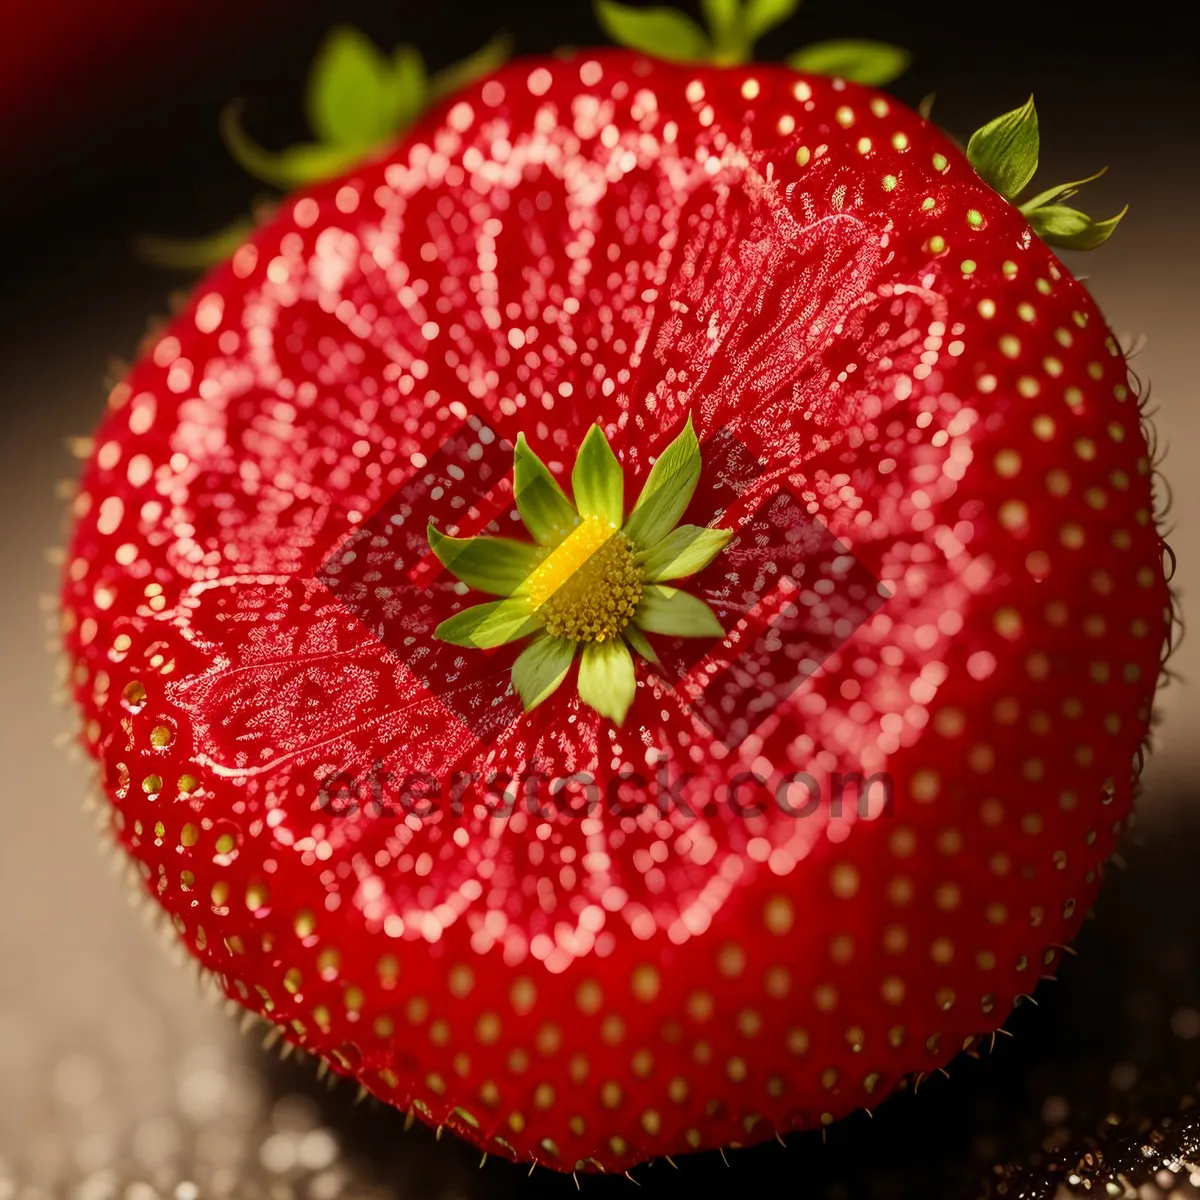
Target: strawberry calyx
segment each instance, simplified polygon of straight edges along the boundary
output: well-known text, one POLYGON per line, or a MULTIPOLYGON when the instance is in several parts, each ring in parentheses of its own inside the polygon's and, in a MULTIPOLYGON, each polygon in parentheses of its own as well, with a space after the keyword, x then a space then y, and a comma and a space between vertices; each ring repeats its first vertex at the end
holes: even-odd
MULTIPOLYGON (((667 61, 728 67, 753 62, 756 43, 766 34, 792 17, 802 0, 700 0, 706 28, 685 13, 668 7, 647 7, 624 4, 616 0, 595 0, 595 12, 602 29, 618 44, 667 61)), ((887 43, 866 39, 834 39, 806 45, 786 57, 787 64, 799 72, 832 76, 871 86, 884 86, 906 72, 912 58, 908 51, 887 43)))
POLYGON ((335 177, 412 126, 428 106, 498 68, 511 53, 512 37, 503 31, 468 58, 430 75, 420 51, 413 44, 401 43, 388 56, 358 29, 344 25, 333 28, 322 43, 310 69, 305 96, 308 123, 317 139, 273 152, 262 148, 246 133, 241 124, 241 100, 229 103, 221 116, 221 134, 231 154, 250 175, 286 191, 335 177))
POLYGON ((1003 197, 1013 203, 1028 220, 1034 232, 1051 247, 1079 250, 1092 250, 1107 241, 1127 211, 1128 205, 1110 219, 1098 220, 1061 202, 1076 195, 1079 188, 1105 174, 1106 167, 1086 178, 1049 187, 1022 202, 1018 199, 1031 183, 1039 165, 1040 134, 1037 114, 1032 94, 1025 104, 990 121, 971 134, 966 150, 968 159, 978 175, 1003 197))
POLYGON ((578 692, 582 702, 620 726, 635 696, 634 653, 654 664, 659 661, 646 633, 711 639, 725 636, 719 620, 705 601, 665 582, 690 576, 708 566, 733 536, 732 531, 678 524, 693 496, 702 471, 699 444, 689 415, 684 427, 656 461, 630 514, 624 517, 624 473, 600 425, 592 426, 581 442, 572 474, 573 503, 521 434, 515 445, 513 485, 518 512, 533 543, 494 537, 454 538, 429 525, 427 536, 432 552, 464 585, 503 599, 469 607, 441 623, 433 633, 438 640, 466 648, 488 650, 531 636, 532 640, 513 665, 512 682, 527 713, 557 691, 579 654, 578 692))
MULTIPOLYGON (((354 26, 343 24, 333 27, 318 48, 305 84, 305 108, 314 139, 274 151, 262 146, 243 128, 243 100, 231 100, 220 113, 219 131, 229 153, 249 175, 284 193, 332 179, 348 171, 409 129, 431 105, 498 69, 511 55, 514 41, 506 30, 498 33, 474 54, 431 74, 419 49, 410 43, 399 44, 388 54, 354 26)), ((685 13, 666 7, 637 7, 610 0, 595 0, 596 19, 616 43, 663 60, 733 66, 752 61, 757 40, 793 16, 802 0, 701 0, 707 30, 685 13)), ((785 58, 788 65, 799 72, 837 77, 869 86, 885 86, 907 71, 912 56, 902 48, 869 39, 832 39, 801 47, 785 58)), ((145 235, 135 245, 142 259, 169 269, 200 271, 225 260, 258 229, 266 202, 258 201, 253 214, 239 216, 221 228, 193 239, 145 235)))
MULTIPOLYGON (((242 122, 243 100, 228 102, 219 118, 220 135, 231 155, 249 175, 285 193, 339 176, 408 130, 429 106, 499 68, 512 52, 512 36, 503 30, 473 54, 431 74, 418 48, 403 42, 387 54, 359 30, 346 24, 332 28, 318 48, 305 85, 305 108, 314 139, 274 151, 262 146, 246 132, 242 122)), ((161 266, 186 270, 202 269, 224 260, 262 224, 257 213, 238 217, 223 228, 197 238, 142 237, 137 244, 143 257, 161 266)))

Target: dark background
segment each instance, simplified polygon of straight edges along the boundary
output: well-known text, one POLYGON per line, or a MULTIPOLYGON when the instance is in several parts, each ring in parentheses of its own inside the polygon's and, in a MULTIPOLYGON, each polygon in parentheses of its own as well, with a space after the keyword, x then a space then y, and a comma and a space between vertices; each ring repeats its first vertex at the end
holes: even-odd
MULTIPOLYGON (((197 1180, 204 1195, 345 1197, 565 1197, 576 1193, 570 1178, 489 1161, 448 1135, 440 1142, 419 1126, 402 1137, 402 1114, 352 1106, 349 1086, 329 1093, 314 1083, 311 1063, 274 1065, 158 954, 90 849, 95 836, 77 812, 88 774, 50 743, 70 723, 47 702, 54 661, 44 653, 38 595, 56 584, 42 553, 62 537, 54 480, 74 470, 63 439, 90 431, 100 411, 109 356, 130 357, 151 318, 194 279, 141 263, 131 249, 137 234, 205 234, 246 211, 261 188, 230 160, 217 135, 217 112, 231 97, 246 97, 246 127, 267 147, 303 139, 303 80, 317 43, 335 20, 357 24, 385 47, 412 40, 435 69, 468 53, 506 26, 523 55, 604 41, 584 2, 453 3, 134 0, 0 3, 0 502, 10 574, 0 593, 5 672, 0 818, 0 1144, 0 1200, 22 1184, 96 1200, 145 1184, 133 1200, 188 1199, 178 1182, 197 1180)), ((1099 1150, 1081 1174, 1100 1190, 1123 1174, 1149 1196, 1200 1196, 1187 1174, 1154 1174, 1172 1156, 1200 1157, 1190 1111, 1200 1070, 1200 895, 1198 891, 1200 722, 1179 683, 1161 694, 1162 717, 1137 832, 1058 984, 1043 985, 990 1057, 969 1063, 831 1131, 729 1155, 702 1155, 633 1172, 653 1197, 746 1191, 763 1195, 977 1197, 1006 1178, 994 1164, 1033 1164, 1026 1184, 1008 1194, 1053 1198, 1060 1179, 1045 1164, 1099 1150)), ((1076 261, 1119 336, 1148 335, 1136 367, 1153 383, 1172 481, 1183 606, 1200 581, 1200 407, 1196 403, 1200 57, 1179 0, 1147 0, 1115 10, 1047 3, 996 8, 937 0, 807 0, 796 18, 760 43, 764 60, 828 36, 871 36, 909 47, 915 66, 891 91, 910 105, 936 90, 933 119, 960 136, 1035 93, 1041 119, 1045 184, 1110 169, 1077 203, 1103 217, 1130 201, 1131 213, 1105 249, 1076 261)), ((629 1180, 585 1180, 586 1193, 637 1195, 629 1180)), ((1173 661, 1185 677, 1200 666, 1193 638, 1173 661)))
MULTIPOLYGON (((217 137, 216 113, 233 96, 248 99, 247 124, 264 144, 284 144, 304 137, 301 100, 304 73, 323 34, 336 20, 356 24, 384 47, 412 40, 435 68, 468 54, 502 26, 514 33, 519 54, 549 53, 559 46, 599 44, 605 40, 585 0, 447 1, 419 4, 377 0, 251 0, 149 5, 141 0, 102 0, 90 7, 114 14, 109 26, 91 16, 96 29, 86 47, 42 51, 48 62, 22 90, 11 76, 0 92, 6 149, 0 205, 10 235, 5 248, 6 301, 13 301, 55 269, 84 272, 136 230, 206 231, 245 207, 257 188, 231 161, 217 137)), ((1044 162, 1059 173, 1110 164, 1113 174, 1088 193, 1098 207, 1120 207, 1135 186, 1153 180, 1160 193, 1174 197, 1177 236, 1190 236, 1196 152, 1200 55, 1180 0, 1146 0, 1117 8, 1061 4, 969 5, 959 0, 808 0, 788 24, 769 33, 759 45, 759 58, 778 58, 805 42, 840 36, 870 36, 905 46, 915 54, 912 70, 890 90, 912 106, 932 90, 938 95, 934 119, 962 134, 1035 92, 1042 120, 1044 162)), ((84 6, 62 0, 16 5, 0 22, 14 64, 21 60, 20 38, 37 22, 40 40, 51 41, 45 25, 69 29, 84 6)))

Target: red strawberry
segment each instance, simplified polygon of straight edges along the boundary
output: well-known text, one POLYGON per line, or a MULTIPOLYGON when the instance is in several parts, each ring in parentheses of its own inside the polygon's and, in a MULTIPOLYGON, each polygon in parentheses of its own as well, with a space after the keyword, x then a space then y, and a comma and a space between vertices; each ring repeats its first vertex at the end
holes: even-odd
MULTIPOLYGON (((63 592, 75 683, 120 838, 187 944, 233 997, 379 1096, 496 1152, 564 1169, 623 1168, 649 1158, 827 1124, 945 1062, 999 1025, 1077 931, 1130 807, 1134 763, 1146 736, 1170 607, 1137 402, 1122 355, 1088 294, 943 134, 881 93, 779 68, 683 68, 611 52, 512 65, 435 112, 385 159, 297 199, 214 274, 114 393, 83 483, 63 592), (679 458, 656 473, 654 514, 735 534, 680 589, 707 602, 727 637, 680 642, 651 633, 621 725, 580 700, 612 680, 579 666, 527 713, 509 679, 525 640, 480 650, 442 640, 452 616, 490 597, 455 584, 426 541, 466 579, 475 568, 438 535, 528 537, 512 514, 512 447, 526 439, 517 491, 530 533, 596 503, 586 471, 570 486, 576 448, 597 424, 620 462, 616 528, 689 418, 698 440, 699 484, 679 458), (834 811, 835 774, 877 776, 867 804, 834 811), (483 808, 498 771, 532 794, 505 817, 483 808), (653 804, 638 816, 607 803, 580 818, 590 776, 605 797, 653 804), (694 774, 680 805, 660 804, 659 769, 694 774)), ((614 551, 634 606, 651 586, 645 518, 614 551)), ((611 562, 571 604, 615 596, 611 562)), ((554 627, 578 635, 578 606, 554 627)))

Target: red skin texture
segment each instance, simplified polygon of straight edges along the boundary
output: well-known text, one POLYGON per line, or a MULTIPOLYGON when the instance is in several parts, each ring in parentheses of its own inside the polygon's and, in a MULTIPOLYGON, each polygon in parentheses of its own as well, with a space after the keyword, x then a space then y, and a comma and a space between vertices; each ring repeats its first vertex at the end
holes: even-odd
POLYGON ((1087 293, 939 131, 881 93, 767 66, 691 70, 601 51, 571 61, 518 62, 436 111, 385 158, 297 199, 206 282, 114 393, 84 476, 63 595, 75 687, 121 840, 188 947, 236 999, 381 1098, 498 1153, 563 1169, 622 1169, 650 1158, 826 1125, 938 1066, 997 1027, 1076 933, 1131 806, 1132 763, 1146 737, 1169 611, 1145 440, 1123 357, 1087 293), (311 578, 329 553, 435 456, 469 412, 511 443, 522 430, 563 483, 588 425, 602 423, 625 469, 628 505, 655 455, 691 413, 705 465, 687 520, 742 532, 687 588, 710 602, 731 635, 708 659, 747 667, 743 704, 766 686, 737 631, 790 547, 755 539, 753 511, 782 486, 794 497, 782 524, 799 536, 821 521, 892 596, 729 754, 639 659, 639 694, 622 730, 579 704, 572 678, 529 716, 506 691, 515 648, 467 652, 432 640, 435 623, 484 596, 457 594, 447 575, 413 584, 428 517, 450 532, 464 510, 428 493, 330 589, 311 578), (713 800, 711 815, 486 818, 470 792, 458 817, 335 819, 316 802, 321 780, 338 769, 448 772, 545 762, 549 776, 645 767, 649 748, 696 773, 693 810, 713 800), (723 789, 738 771, 758 771, 772 790, 783 773, 853 771, 891 775, 895 809, 790 816, 770 802, 759 817, 738 816, 723 789), (760 460, 735 503, 715 433, 724 426, 760 460), (382 641, 340 603, 337 590, 373 604, 382 641), (447 705, 491 705, 470 729, 447 705))

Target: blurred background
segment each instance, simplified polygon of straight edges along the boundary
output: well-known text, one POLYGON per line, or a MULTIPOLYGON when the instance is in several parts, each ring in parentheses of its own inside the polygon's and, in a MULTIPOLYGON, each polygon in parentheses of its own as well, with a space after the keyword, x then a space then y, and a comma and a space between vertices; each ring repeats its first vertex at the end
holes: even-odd
MULTIPOLYGON (((65 1195, 83 1200, 236 1197, 495 1197, 575 1194, 571 1178, 489 1161, 448 1135, 440 1142, 419 1126, 404 1134, 403 1114, 352 1105, 353 1089, 318 1086, 312 1067, 263 1052, 162 949, 98 850, 93 820, 81 811, 90 773, 65 752, 71 715, 52 704, 56 660, 46 648, 47 601, 57 582, 48 554, 61 540, 62 487, 75 468, 66 441, 93 429, 113 359, 130 358, 147 327, 196 276, 147 265, 132 249, 139 234, 204 235, 245 213, 262 189, 233 163, 217 135, 218 112, 230 98, 246 98, 245 125, 268 147, 302 141, 304 75, 322 37, 335 21, 355 23, 385 48, 412 40, 434 69, 465 56, 504 26, 522 55, 605 41, 583 0, 406 5, 378 0, 171 0, 44 0, 0 5, 0 506, 10 581, 0 590, 0 636, 6 677, 0 747, 0 1200, 65 1195)), ((1200 1070, 1199 716, 1185 685, 1200 672, 1200 644, 1186 639, 1171 664, 1184 681, 1166 687, 1138 825, 1060 983, 1043 985, 993 1053, 830 1133, 734 1153, 641 1168, 634 1177, 652 1195, 681 1195, 709 1187, 819 1196, 1200 1196, 1200 1127, 1194 1116, 1200 1070)), ((950 0, 806 0, 797 17, 762 41, 759 58, 777 58, 806 42, 841 36, 877 37, 913 50, 914 68, 890 90, 910 105, 936 91, 933 119, 960 137, 1034 93, 1041 118, 1043 167, 1050 182, 1111 170, 1087 191, 1085 208, 1102 217, 1130 203, 1129 216, 1104 250, 1074 260, 1120 338, 1145 342, 1133 365, 1152 388, 1151 406, 1175 499, 1170 519, 1184 613, 1200 588, 1200 420, 1196 376, 1200 265, 1200 57, 1176 0, 1145 0, 1118 13, 1050 5, 968 9, 950 0)), ((629 1180, 585 1180, 585 1191, 632 1194, 629 1180)))

